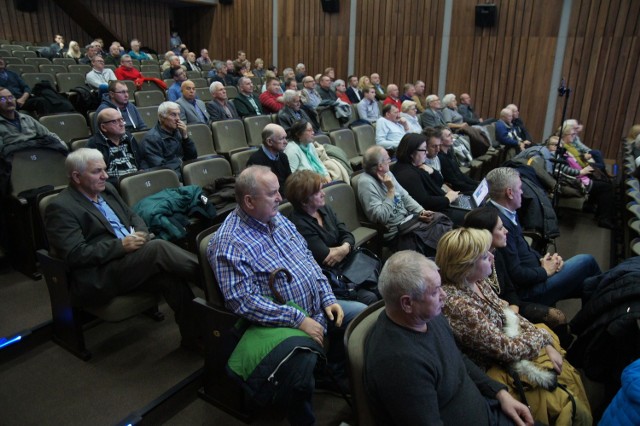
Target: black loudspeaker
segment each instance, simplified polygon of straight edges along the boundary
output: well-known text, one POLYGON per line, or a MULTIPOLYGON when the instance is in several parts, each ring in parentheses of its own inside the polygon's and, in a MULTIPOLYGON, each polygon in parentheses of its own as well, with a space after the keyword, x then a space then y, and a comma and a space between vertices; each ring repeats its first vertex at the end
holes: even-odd
POLYGON ((32 13, 37 11, 38 0, 14 0, 14 5, 17 11, 26 12, 32 13))
POLYGON ((233 0, 219 0, 219 3, 223 5, 231 5, 233 4, 233 0))
POLYGON ((339 13, 340 8, 339 5, 339 0, 320 0, 321 2, 322 8, 325 13, 339 13))
POLYGON ((476 5, 475 16, 475 25, 479 27, 492 27, 496 25, 497 11, 497 6, 494 4, 482 4, 480 5, 476 5))

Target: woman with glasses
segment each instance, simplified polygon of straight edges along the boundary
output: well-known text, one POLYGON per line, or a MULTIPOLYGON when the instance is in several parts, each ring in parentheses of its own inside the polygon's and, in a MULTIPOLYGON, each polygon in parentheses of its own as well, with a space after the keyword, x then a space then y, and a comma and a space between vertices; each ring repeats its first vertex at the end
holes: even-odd
POLYGON ((291 125, 288 134, 289 142, 284 150, 287 156, 292 173, 301 170, 311 170, 321 175, 326 183, 331 182, 331 178, 327 169, 323 164, 318 155, 314 146, 314 131, 311 123, 305 120, 298 120, 291 125))
POLYGON ((407 100, 402 102, 401 109, 400 117, 404 117, 409 125, 408 133, 421 133, 422 129, 417 116, 418 111, 416 102, 407 100))
POLYGON ((454 191, 444 192, 442 188, 442 183, 436 171, 425 163, 427 152, 427 136, 420 133, 409 133, 402 138, 396 152, 397 163, 393 167, 393 174, 402 187, 407 190, 411 197, 425 209, 443 213, 449 217, 455 225, 461 225, 464 218, 464 211, 452 209, 448 206, 458 197, 458 192, 454 191))
POLYGON ((385 226, 384 242, 394 251, 404 250, 408 249, 417 251, 427 256, 433 256, 440 237, 451 228, 451 221, 447 216, 426 209, 417 202, 398 182, 389 169, 391 160, 388 153, 383 147, 376 145, 368 149, 363 156, 363 173, 357 178, 357 196, 363 211, 369 221, 385 226))

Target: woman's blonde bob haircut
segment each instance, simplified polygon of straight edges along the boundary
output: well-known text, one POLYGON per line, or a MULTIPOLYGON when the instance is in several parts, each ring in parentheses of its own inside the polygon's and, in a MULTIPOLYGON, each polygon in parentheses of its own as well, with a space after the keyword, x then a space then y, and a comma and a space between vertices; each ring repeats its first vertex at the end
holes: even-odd
POLYGON ((459 228, 447 232, 440 240, 437 247, 436 256, 436 263, 440 269, 440 273, 443 284, 451 284, 459 287, 467 284, 466 279, 478 258, 488 251, 491 245, 492 240, 492 236, 490 232, 486 230, 467 228, 459 228))

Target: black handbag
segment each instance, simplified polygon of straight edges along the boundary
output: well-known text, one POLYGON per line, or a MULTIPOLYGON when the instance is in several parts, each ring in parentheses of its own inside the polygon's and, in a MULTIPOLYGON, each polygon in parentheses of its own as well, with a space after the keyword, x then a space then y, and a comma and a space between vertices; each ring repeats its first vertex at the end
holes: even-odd
POLYGON ((381 269, 381 262, 377 255, 366 248, 360 247, 354 249, 343 263, 342 270, 342 276, 343 280, 353 283, 356 288, 376 286, 381 269))
POLYGON ((332 267, 322 266, 323 273, 327 278, 337 299, 346 300, 356 300, 357 296, 357 291, 359 288, 372 289, 376 289, 378 279, 381 269, 381 262, 377 255, 365 248, 359 247, 351 252, 339 265, 332 267))

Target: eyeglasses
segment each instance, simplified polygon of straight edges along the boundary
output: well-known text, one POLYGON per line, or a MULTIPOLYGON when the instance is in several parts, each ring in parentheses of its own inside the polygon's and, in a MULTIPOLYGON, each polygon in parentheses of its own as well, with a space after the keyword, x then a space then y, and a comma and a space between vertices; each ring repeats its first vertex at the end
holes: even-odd
POLYGON ((14 96, 10 95, 11 96, 6 96, 0 97, 0 103, 6 103, 8 101, 14 101, 16 98, 14 96))
POLYGON ((416 151, 423 152, 427 152, 427 149, 416 149, 416 151))
POLYGON ((124 124, 126 122, 124 118, 119 118, 117 119, 111 120, 102 122, 101 124, 106 124, 119 123, 124 124))
POLYGON ((121 91, 114 91, 111 93, 120 94, 127 94, 130 92, 127 90, 123 90, 121 91))

